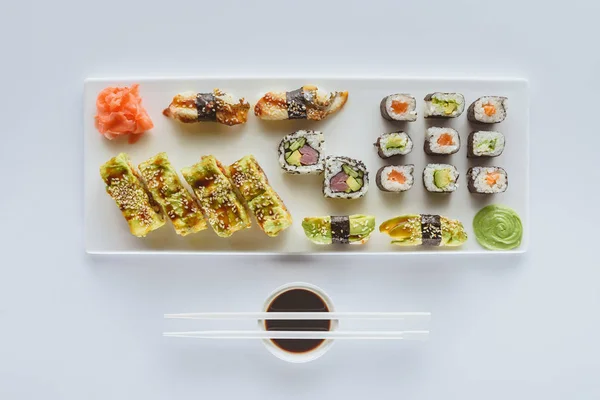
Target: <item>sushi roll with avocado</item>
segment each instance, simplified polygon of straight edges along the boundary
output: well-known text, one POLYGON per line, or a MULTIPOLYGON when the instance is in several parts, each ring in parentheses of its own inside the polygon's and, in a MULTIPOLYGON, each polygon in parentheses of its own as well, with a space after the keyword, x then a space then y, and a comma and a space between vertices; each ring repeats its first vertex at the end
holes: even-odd
POLYGON ((392 165, 381 167, 378 171, 376 177, 376 183, 379 189, 385 192, 405 192, 412 188, 414 181, 413 172, 414 174, 414 165, 410 164, 411 165, 392 165))
POLYGON ((329 198, 356 199, 362 197, 367 193, 369 181, 367 168, 362 162, 348 157, 330 156, 325 159, 325 169, 323 191, 324 197, 329 198))
POLYGON ((300 130, 284 137, 280 143, 279 148, 279 162, 284 172, 292 174, 318 174, 324 172, 324 162, 325 158, 324 151, 324 136, 322 132, 310 130, 300 130))
POLYGON ((319 89, 313 85, 304 85, 303 87, 289 92, 268 92, 260 99, 255 106, 254 111, 255 115, 261 119, 266 120, 305 119, 312 120, 322 120, 331 114, 340 110, 346 103, 348 96, 348 91, 338 92, 327 92, 319 89))
POLYGON ((467 172, 468 188, 471 193, 484 194, 493 194, 505 192, 508 186, 508 179, 506 171, 501 167, 472 167, 467 172))
POLYGON ((250 104, 243 98, 239 99, 218 89, 214 89, 213 93, 206 93, 186 92, 178 94, 174 97, 168 108, 163 111, 163 115, 174 119, 184 123, 209 122, 217 122, 229 126, 246 123, 250 104))
POLYGON ((400 93, 398 94, 392 94, 383 98, 380 104, 380 111, 383 118, 390 121, 414 121, 417 119, 416 104, 416 100, 412 95, 400 93))
POLYGON ((127 221, 131 234, 138 237, 144 237, 149 233, 163 226, 165 222, 164 216, 160 207, 154 200, 151 195, 147 190, 138 172, 132 164, 127 154, 121 153, 108 161, 100 167, 100 174, 106 185, 106 191, 115 201, 123 216, 127 221))
POLYGON ((348 216, 340 216, 308 217, 303 219, 302 226, 307 238, 316 244, 324 245, 335 244, 363 244, 367 242, 375 228, 375 217, 364 215, 352 215, 348 216))
POLYGON ((379 228, 380 232, 387 234, 392 238, 392 244, 403 246, 442 246, 453 247, 462 245, 467 239, 467 235, 461 222, 457 220, 452 220, 440 215, 418 214, 410 214, 396 217, 388 220, 382 223, 379 228))
POLYGON ((470 105, 467 112, 468 121, 489 124, 502 122, 506 118, 507 112, 507 98, 500 96, 485 96, 479 98, 470 105))
POLYGON ((458 133, 455 129, 444 127, 431 127, 426 130, 424 148, 425 153, 429 155, 450 155, 458 152, 460 148, 460 138, 458 133))
POLYGON ((413 143, 409 135, 404 132, 394 132, 390 133, 385 133, 378 137, 377 141, 373 144, 378 149, 378 154, 381 158, 386 159, 398 155, 405 155, 411 152, 413 147, 413 143))
POLYGON ((423 180, 425 188, 430 192, 441 193, 448 193, 456 191, 458 185, 457 180, 458 182, 459 173, 455 166, 448 164, 428 164, 424 170, 423 175, 423 180))
POLYGON ((502 133, 493 131, 477 131, 471 133, 468 138, 468 158, 485 157, 495 157, 501 155, 505 146, 505 138, 502 133))
POLYGON ((160 153, 139 165, 140 172, 147 185, 148 190, 172 223, 178 235, 185 236, 189 234, 198 232, 207 228, 206 222, 198 205, 192 196, 182 184, 177 173, 169 161, 166 153, 160 153))
POLYGON ((465 100, 463 95, 459 93, 437 92, 428 94, 424 99, 425 105, 424 114, 425 118, 455 118, 459 116, 463 113, 465 106, 465 100))

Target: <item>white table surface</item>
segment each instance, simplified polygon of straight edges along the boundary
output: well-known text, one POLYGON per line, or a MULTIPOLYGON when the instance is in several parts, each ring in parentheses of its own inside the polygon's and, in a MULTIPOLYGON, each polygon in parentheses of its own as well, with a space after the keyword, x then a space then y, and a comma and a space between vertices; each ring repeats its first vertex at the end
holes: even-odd
POLYGON ((495 6, 479 1, 347 1, 261 2, 139 1, 107 0, 99 3, 60 0, 9 2, 0 13, 2 92, 0 99, 2 122, 0 152, 5 179, 0 198, 0 399, 274 399, 341 398, 468 399, 600 399, 599 292, 600 264, 596 258, 598 178, 597 166, 600 137, 595 121, 600 61, 597 24, 600 2, 575 0, 565 3, 504 0, 495 6), (531 80, 531 241, 525 256, 490 257, 396 257, 355 260, 351 258, 244 258, 90 257, 83 252, 82 133, 82 90, 85 77, 152 75, 342 75, 515 76, 531 80), (298 279, 324 287, 341 310, 432 310, 432 340, 422 346, 403 343, 339 342, 319 361, 303 365, 286 364, 271 356, 259 342, 209 342, 163 339, 159 333, 173 327, 161 319, 162 313, 202 310, 254 310, 274 287, 298 279))

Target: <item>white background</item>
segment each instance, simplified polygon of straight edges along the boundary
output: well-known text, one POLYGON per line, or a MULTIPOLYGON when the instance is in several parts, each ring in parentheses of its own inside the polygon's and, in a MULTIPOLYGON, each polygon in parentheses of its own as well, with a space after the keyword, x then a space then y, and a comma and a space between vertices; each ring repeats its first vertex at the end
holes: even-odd
POLYGON ((548 2, 507 0, 495 2, 471 1, 323 1, 282 2, 94 1, 5 1, 0 12, 2 91, 0 96, 2 184, 0 200, 0 399, 159 399, 196 398, 277 399, 336 398, 475 399, 598 399, 600 395, 599 297, 600 267, 594 247, 598 241, 597 168, 600 134, 596 125, 599 62, 597 21, 600 5, 597 1, 548 2), (531 238, 529 252, 523 256, 489 257, 403 257, 354 260, 350 258, 281 258, 131 257, 107 258, 86 256, 83 249, 82 98, 83 80, 90 76, 225 75, 329 75, 522 76, 531 83, 531 238), (160 332, 179 326, 163 323, 161 313, 194 310, 254 310, 275 286, 298 279, 324 287, 341 310, 429 310, 434 313, 431 342, 416 346, 398 343, 339 342, 319 361, 303 365, 289 365, 274 358, 257 342, 208 342, 162 339, 160 332))

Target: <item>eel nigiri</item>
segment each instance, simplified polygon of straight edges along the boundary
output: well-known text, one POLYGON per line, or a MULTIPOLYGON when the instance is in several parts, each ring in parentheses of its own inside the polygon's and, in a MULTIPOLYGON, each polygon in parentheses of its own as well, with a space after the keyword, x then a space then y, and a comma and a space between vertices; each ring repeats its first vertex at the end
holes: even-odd
POLYGON ((243 98, 237 99, 230 94, 223 92, 218 89, 214 89, 212 93, 203 93, 187 92, 176 94, 168 108, 163 111, 164 115, 184 123, 209 122, 217 122, 229 126, 246 123, 250 104, 243 98))

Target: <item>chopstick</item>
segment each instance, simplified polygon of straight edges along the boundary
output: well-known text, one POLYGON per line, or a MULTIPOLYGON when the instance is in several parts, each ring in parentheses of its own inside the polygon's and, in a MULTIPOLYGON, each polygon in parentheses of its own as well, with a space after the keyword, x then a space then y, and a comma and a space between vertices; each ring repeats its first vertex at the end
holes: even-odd
POLYGON ((207 312, 205 313, 190 313, 168 314, 163 315, 165 319, 198 319, 203 320, 226 319, 246 319, 269 320, 304 320, 357 319, 375 320, 392 319, 407 319, 420 318, 428 320, 432 314, 428 312, 207 312))
POLYGON ((207 339, 343 339, 366 340, 426 340, 429 335, 429 331, 268 331, 252 330, 244 331, 227 330, 223 331, 200 331, 178 332, 164 332, 162 336, 169 337, 192 338, 207 339))

